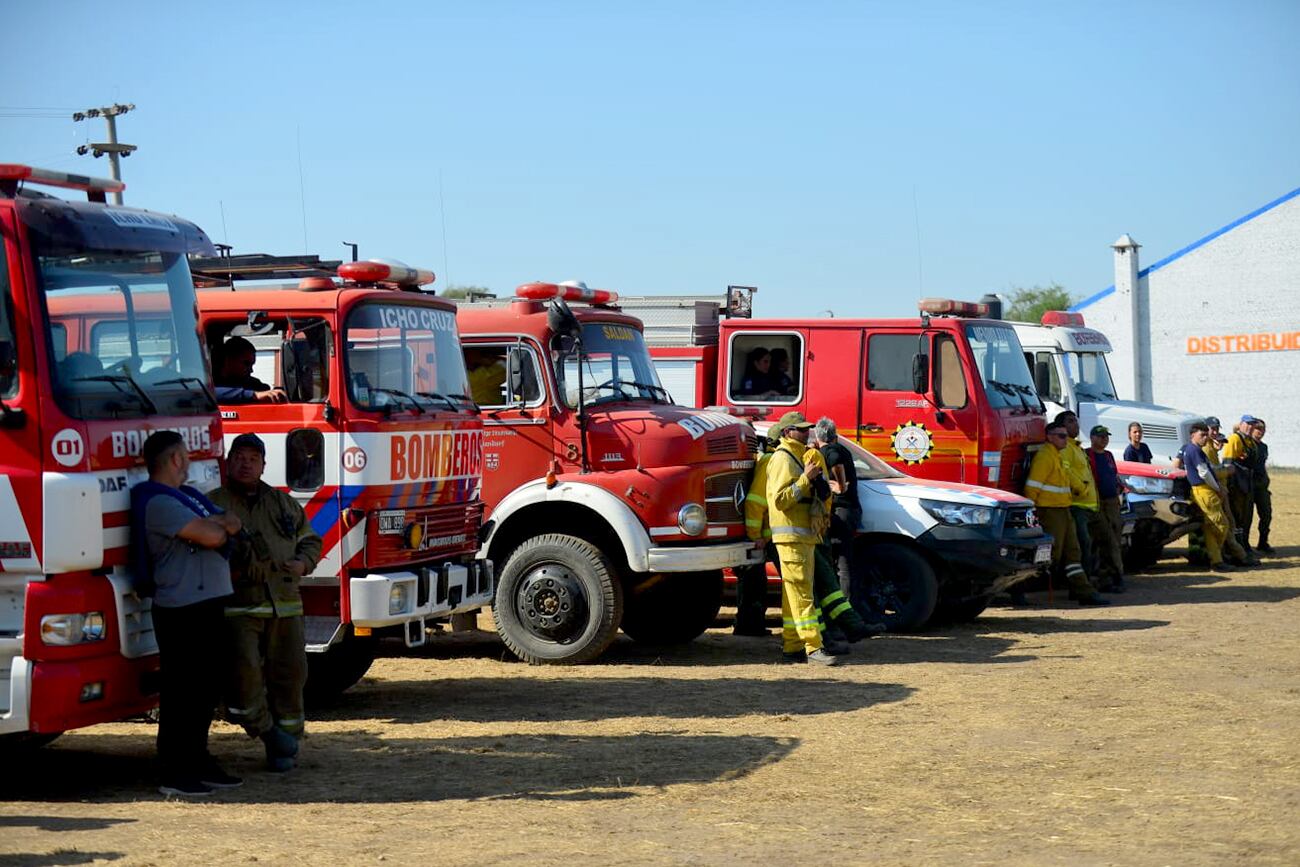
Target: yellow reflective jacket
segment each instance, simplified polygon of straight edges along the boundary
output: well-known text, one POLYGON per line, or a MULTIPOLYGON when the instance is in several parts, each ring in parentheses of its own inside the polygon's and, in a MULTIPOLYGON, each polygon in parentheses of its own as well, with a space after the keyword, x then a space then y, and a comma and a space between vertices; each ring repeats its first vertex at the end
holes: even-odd
POLYGON ((1026 481, 1024 494, 1038 506, 1045 508, 1058 508, 1069 507, 1073 502, 1071 477, 1062 461, 1063 452, 1048 443, 1037 450, 1032 461, 1026 481))
POLYGON ((1099 507, 1095 482, 1087 456, 1077 441, 1068 439, 1066 448, 1061 454, 1061 460, 1071 478, 1073 495, 1071 504, 1092 511, 1097 511, 1099 507))
POLYGON ((810 460, 820 467, 824 477, 826 470, 825 461, 818 451, 790 438, 782 438, 780 445, 767 462, 766 496, 773 542, 814 544, 819 542, 829 523, 829 501, 818 501, 813 498, 813 485, 804 471, 804 462, 810 460))
POLYGON ((764 453, 757 456, 744 505, 746 532, 749 539, 756 542, 771 538, 772 534, 768 521, 767 480, 767 464, 771 457, 770 453, 764 453))

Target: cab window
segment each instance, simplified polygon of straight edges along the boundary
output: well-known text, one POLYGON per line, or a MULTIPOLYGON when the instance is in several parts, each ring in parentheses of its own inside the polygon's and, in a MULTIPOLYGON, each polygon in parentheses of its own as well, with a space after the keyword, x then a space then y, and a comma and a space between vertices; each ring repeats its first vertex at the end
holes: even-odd
POLYGON ((535 406, 542 402, 542 393, 537 356, 531 347, 521 342, 505 344, 473 344, 464 347, 464 357, 470 388, 470 396, 481 408, 499 408, 518 405, 535 406))
POLYGON ((1037 390, 1042 391, 1045 385, 1047 390, 1040 394, 1041 398, 1057 403, 1063 403, 1060 380, 1055 359, 1052 353, 1044 351, 1035 354, 1031 363, 1037 390))
POLYGON ((13 323, 12 295, 9 282, 8 269, 3 238, 0 238, 0 344, 3 348, 0 352, 0 397, 11 397, 16 394, 18 385, 17 366, 17 346, 13 323))
POLYGON ((331 334, 327 321, 318 317, 295 317, 261 319, 253 325, 239 324, 232 328, 217 324, 209 329, 208 338, 213 365, 213 377, 221 403, 249 402, 242 392, 282 389, 289 403, 318 403, 327 400, 329 393, 329 365, 331 334), (252 348, 250 366, 249 344, 252 348))
POLYGON ((937 405, 942 408, 960 409, 967 404, 967 389, 964 370, 956 342, 951 337, 939 336, 935 343, 934 390, 937 405))
POLYGON ((873 390, 900 391, 913 392, 912 370, 913 358, 917 353, 925 351, 918 334, 876 334, 870 336, 868 342, 867 377, 867 388, 873 390))
POLYGON ((738 333, 731 338, 729 357, 729 400, 734 403, 796 404, 803 392, 804 359, 804 345, 802 336, 798 333, 764 332, 760 333, 738 333))

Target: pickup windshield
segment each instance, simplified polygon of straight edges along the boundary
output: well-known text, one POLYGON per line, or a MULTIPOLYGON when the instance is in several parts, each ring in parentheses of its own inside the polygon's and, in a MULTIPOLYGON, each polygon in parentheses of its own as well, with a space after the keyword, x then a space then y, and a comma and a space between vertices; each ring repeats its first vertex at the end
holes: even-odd
MULTIPOLYGON (((586 405, 620 401, 635 401, 670 403, 669 395, 660 383, 640 330, 623 324, 588 322, 582 326, 583 341, 581 349, 582 383, 586 405)), ((578 406, 579 371, 579 354, 576 347, 557 366, 556 373, 566 405, 574 409, 578 406)))
POLYGON ((422 414, 433 411, 462 411, 471 405, 467 379, 454 313, 430 306, 411 304, 369 302, 357 306, 348 316, 344 335, 349 395, 354 404, 365 410, 422 414))
POLYGON ((1110 375, 1104 353, 1090 352, 1069 352, 1064 354, 1063 359, 1067 375, 1073 383, 1076 395, 1080 400, 1091 401, 1117 400, 1117 393, 1110 375))
POLYGON ((157 414, 192 415, 215 410, 197 330, 195 294, 186 258, 182 253, 84 249, 72 250, 33 233, 40 285, 45 297, 47 338, 55 364, 55 397, 64 413, 79 419, 125 418, 157 414))
POLYGON ((1017 408, 1037 412, 1042 410, 1021 346, 1013 329, 1008 326, 985 324, 966 325, 966 334, 990 404, 995 408, 1017 408))

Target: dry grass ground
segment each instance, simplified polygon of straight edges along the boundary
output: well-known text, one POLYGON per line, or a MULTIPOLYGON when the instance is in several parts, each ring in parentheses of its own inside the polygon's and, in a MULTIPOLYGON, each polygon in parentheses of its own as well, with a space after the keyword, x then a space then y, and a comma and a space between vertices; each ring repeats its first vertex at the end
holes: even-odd
POLYGON ((621 639, 602 664, 574 669, 532 668, 506 660, 492 635, 465 636, 380 660, 364 683, 313 721, 300 770, 280 778, 261 772, 255 746, 227 725, 214 727, 213 751, 248 784, 203 803, 168 802, 153 793, 151 726, 141 723, 107 725, 69 734, 25 763, 6 762, 0 795, 0 864, 372 863, 541 864, 815 862, 835 863, 1300 864, 1300 475, 1277 477, 1276 556, 1263 568, 1227 576, 1191 570, 1168 558, 1108 609, 1080 609, 1037 593, 1033 609, 993 609, 975 624, 925 635, 884 637, 857 647, 850 664, 831 670, 776 665, 777 639, 739 639, 720 629, 689 645, 656 655, 621 639))

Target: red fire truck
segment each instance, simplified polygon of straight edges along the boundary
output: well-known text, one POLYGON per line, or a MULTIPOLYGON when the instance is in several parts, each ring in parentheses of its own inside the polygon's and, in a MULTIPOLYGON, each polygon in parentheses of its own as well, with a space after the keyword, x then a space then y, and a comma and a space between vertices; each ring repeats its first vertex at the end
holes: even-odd
POLYGON ((143 713, 156 704, 157 650, 148 603, 134 595, 128 564, 130 486, 146 476, 139 454, 144 441, 154 430, 173 429, 183 436, 192 457, 191 484, 208 489, 219 482, 220 423, 196 326, 195 297, 186 254, 211 254, 214 248, 199 227, 177 217, 105 204, 106 193, 123 190, 121 183, 3 163, 0 173, 0 465, 0 739, 40 742, 69 729, 143 713), (34 184, 84 191, 89 201, 75 202, 35 192, 34 184))
POLYGON ((512 652, 532 663, 580 663, 596 658, 621 629, 635 640, 666 643, 693 639, 712 623, 721 603, 722 569, 760 560, 762 554, 744 539, 743 508, 746 481, 753 465, 754 430, 739 416, 675 406, 658 380, 638 320, 606 307, 617 295, 579 285, 538 284, 524 284, 509 304, 461 304, 458 317, 474 400, 482 407, 484 423, 484 498, 488 509, 481 554, 496 563, 499 577, 493 612, 499 633, 512 652), (566 301, 582 301, 592 306, 571 309, 566 301))
POLYGON ((368 670, 380 631, 400 632, 409 647, 424 644, 428 624, 490 605, 494 583, 489 561, 475 559, 482 519, 481 480, 482 424, 469 397, 453 305, 419 288, 433 281, 433 274, 389 261, 321 262, 318 258, 251 255, 195 259, 189 263, 199 286, 200 330, 213 357, 226 439, 248 431, 259 435, 267 445, 266 481, 295 496, 324 540, 324 557, 303 583, 312 693, 327 694, 348 688, 368 670), (225 341, 240 337, 254 345, 254 377, 281 390, 282 402, 228 402, 219 369, 225 341), (269 285, 262 281, 288 278, 299 282, 269 285))

